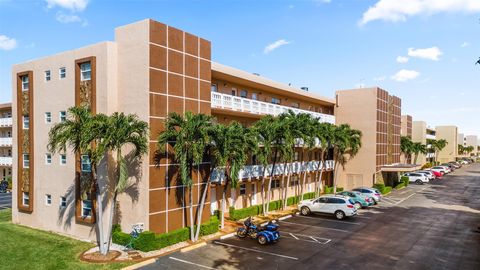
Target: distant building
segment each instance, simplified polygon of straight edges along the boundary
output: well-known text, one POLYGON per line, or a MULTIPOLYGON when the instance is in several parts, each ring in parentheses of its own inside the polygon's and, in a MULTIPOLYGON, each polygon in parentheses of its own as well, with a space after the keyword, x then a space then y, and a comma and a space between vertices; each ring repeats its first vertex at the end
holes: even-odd
POLYGON ((445 139, 448 143, 445 148, 440 151, 438 157, 438 162, 447 162, 454 161, 458 155, 458 128, 455 126, 436 126, 435 130, 436 130, 436 140, 445 139))
POLYGON ((0 104, 0 179, 5 180, 12 175, 12 127, 13 123, 12 118, 12 107, 11 103, 7 103, 3 104, 0 104))

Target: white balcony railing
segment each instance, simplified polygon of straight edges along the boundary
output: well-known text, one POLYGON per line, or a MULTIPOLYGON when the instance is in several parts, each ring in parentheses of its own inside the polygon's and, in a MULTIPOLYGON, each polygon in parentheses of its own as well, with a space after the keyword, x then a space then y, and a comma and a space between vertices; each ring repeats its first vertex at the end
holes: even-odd
POLYGON ((262 115, 267 114, 273 115, 275 116, 287 112, 291 110, 296 113, 307 113, 311 114, 314 118, 319 118, 321 122, 326 122, 330 123, 335 124, 335 117, 331 115, 304 110, 260 101, 239 97, 221 93, 215 92, 211 92, 211 108, 217 108, 226 109, 243 112, 262 115))
MULTIPOLYGON (((316 171, 319 167, 319 161, 310 161, 312 162, 307 162, 302 166, 301 162, 286 163, 287 167, 285 171, 285 163, 279 163, 275 165, 273 176, 281 175, 285 172, 286 173, 298 173, 307 171, 308 172, 316 171)), ((245 166, 240 170, 239 175, 239 179, 257 178, 263 175, 261 174, 265 172, 265 176, 270 176, 272 172, 273 164, 269 164, 264 172, 263 165, 251 165, 245 166)), ((219 167, 214 170, 211 177, 212 182, 220 182, 225 180, 224 169, 219 167)), ((329 170, 334 168, 334 160, 326 160, 324 169, 329 170)))
POLYGON ((12 146, 12 138, 10 137, 0 137, 0 146, 12 146))
POLYGON ((0 118, 0 127, 11 127, 13 123, 11 116, 10 118, 0 118))
POLYGON ((430 139, 435 140, 436 138, 436 136, 435 135, 427 134, 426 135, 426 139, 430 139))
POLYGON ((435 153, 426 153, 426 158, 431 158, 435 157, 435 153))
POLYGON ((0 157, 0 165, 3 166, 12 166, 12 157, 0 157))

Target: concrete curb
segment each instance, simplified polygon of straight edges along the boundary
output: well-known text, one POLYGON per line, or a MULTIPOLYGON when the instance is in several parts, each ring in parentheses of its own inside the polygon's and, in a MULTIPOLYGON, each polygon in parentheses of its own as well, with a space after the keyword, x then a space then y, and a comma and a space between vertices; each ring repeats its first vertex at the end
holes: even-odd
POLYGON ((237 233, 233 232, 225 235, 220 236, 221 241, 222 240, 230 238, 236 235, 236 234, 237 233))
POLYGON ((145 266, 157 262, 155 261, 157 260, 152 258, 138 263, 121 269, 124 270, 133 270, 138 269, 145 266))
POLYGON ((180 249, 180 252, 187 252, 207 245, 206 242, 200 242, 202 243, 192 245, 184 248, 180 249))
POLYGON ((289 215, 281 217, 277 220, 284 220, 292 217, 292 215, 289 215))

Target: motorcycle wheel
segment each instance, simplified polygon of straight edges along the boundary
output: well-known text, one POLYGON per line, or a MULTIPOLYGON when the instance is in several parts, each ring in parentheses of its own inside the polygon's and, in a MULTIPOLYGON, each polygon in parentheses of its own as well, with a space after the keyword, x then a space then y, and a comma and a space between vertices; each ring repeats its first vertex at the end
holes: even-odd
POLYGON ((237 236, 241 238, 245 238, 247 234, 246 231, 247 230, 237 230, 237 236))
POLYGON ((262 235, 258 237, 257 240, 259 244, 264 245, 266 244, 268 240, 267 239, 264 235, 262 235))

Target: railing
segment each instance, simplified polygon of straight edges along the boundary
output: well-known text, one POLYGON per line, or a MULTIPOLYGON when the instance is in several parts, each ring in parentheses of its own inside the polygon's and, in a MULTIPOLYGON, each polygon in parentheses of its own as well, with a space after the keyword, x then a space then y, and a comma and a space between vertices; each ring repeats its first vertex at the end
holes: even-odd
POLYGON ((212 108, 230 109, 235 111, 246 112, 254 114, 268 114, 276 116, 277 115, 288 112, 289 109, 296 113, 307 113, 311 114, 314 118, 319 118, 321 122, 326 122, 330 123, 335 124, 335 117, 331 115, 304 110, 260 101, 239 97, 221 93, 215 92, 211 92, 211 104, 212 108))
POLYGON ((11 116, 10 118, 0 118, 0 126, 3 127, 11 127, 13 123, 11 116))
MULTIPOLYGON (((316 171, 319 167, 319 161, 311 161, 303 164, 303 167, 301 162, 286 163, 287 168, 285 169, 285 163, 277 163, 274 170, 273 174, 274 176, 281 175, 285 172, 286 173, 298 173, 307 171, 308 172, 316 171)), ((239 179, 243 179, 256 178, 261 177, 263 173, 267 176, 270 176, 272 173, 273 164, 269 164, 265 171, 263 165, 251 165, 245 166, 240 170, 239 175, 239 179)), ((212 182, 220 182, 225 180, 224 168, 218 167, 213 171, 211 176, 212 182)), ((334 168, 334 160, 327 160, 323 169, 330 170, 334 168)))
POLYGON ((12 166, 12 157, 0 157, 0 165, 7 166, 12 166))
POLYGON ((436 136, 435 135, 427 134, 426 135, 426 139, 430 139, 435 140, 436 138, 436 136))
POLYGON ((10 137, 0 137, 0 146, 12 146, 12 138, 10 137))
POLYGON ((426 158, 431 158, 435 157, 435 153, 426 153, 426 158))

